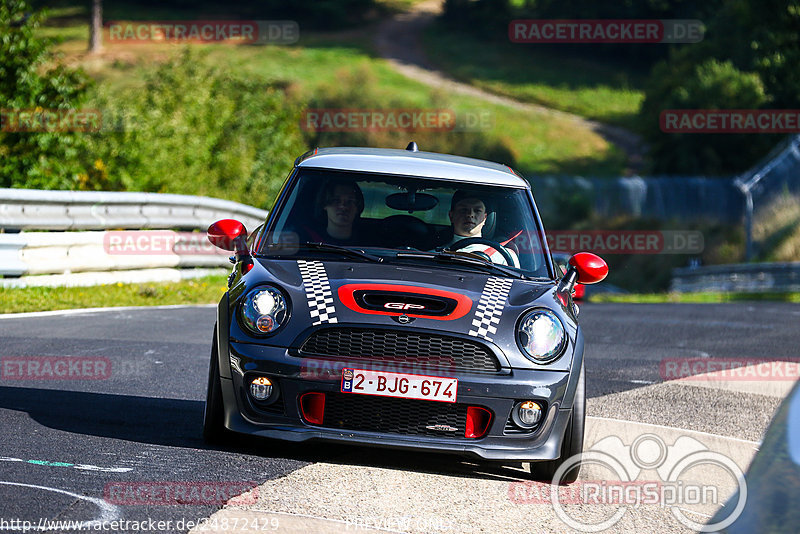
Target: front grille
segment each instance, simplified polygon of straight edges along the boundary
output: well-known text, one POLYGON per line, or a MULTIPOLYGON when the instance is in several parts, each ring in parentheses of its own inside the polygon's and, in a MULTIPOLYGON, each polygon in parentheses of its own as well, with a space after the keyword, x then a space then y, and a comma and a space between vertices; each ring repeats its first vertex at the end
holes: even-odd
POLYGON ((356 394, 326 393, 323 426, 338 429, 365 431, 411 435, 428 435, 442 437, 464 438, 466 421, 467 405, 455 403, 447 403, 409 399, 376 397, 356 394), (457 429, 453 431, 432 430, 425 427, 434 425, 445 425, 457 429))
POLYGON ((499 362, 486 346, 476 342, 455 337, 424 333, 402 332, 390 330, 349 328, 330 328, 314 332, 300 347, 300 355, 322 358, 360 359, 383 362, 400 363, 421 368, 441 369, 483 373, 497 373, 500 368, 499 362))

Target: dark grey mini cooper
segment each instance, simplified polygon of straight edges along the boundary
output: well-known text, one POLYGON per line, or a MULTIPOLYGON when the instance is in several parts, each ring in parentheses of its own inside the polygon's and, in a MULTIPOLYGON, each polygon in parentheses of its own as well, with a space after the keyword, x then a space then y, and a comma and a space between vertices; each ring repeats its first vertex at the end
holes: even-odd
MULTIPOLYGON (((529 184, 507 166, 473 159, 418 151, 413 143, 405 150, 354 148, 317 149, 299 157, 265 223, 250 235, 238 221, 222 220, 209 227, 209 239, 217 246, 235 253, 228 289, 218 306, 204 420, 205 439, 218 442, 231 432, 289 441, 326 440, 374 446, 446 452, 488 460, 531 463, 534 477, 549 480, 563 461, 582 450, 585 411, 584 342, 571 292, 575 283, 591 284, 602 280, 609 271, 602 259, 586 252, 573 255, 566 275, 555 269, 529 184)), ((578 472, 574 469, 561 480, 573 480, 578 472)))

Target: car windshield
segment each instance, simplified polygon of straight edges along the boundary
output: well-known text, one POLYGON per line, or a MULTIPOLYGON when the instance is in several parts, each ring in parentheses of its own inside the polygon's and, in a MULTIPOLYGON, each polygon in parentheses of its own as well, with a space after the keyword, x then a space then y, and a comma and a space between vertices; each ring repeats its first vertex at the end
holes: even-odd
POLYGON ((482 267, 534 277, 550 278, 531 202, 526 189, 492 185, 480 185, 435 179, 313 169, 299 169, 293 186, 262 243, 260 253, 264 255, 281 255, 313 252, 335 254, 357 260, 355 249, 367 253, 361 259, 404 262, 425 261, 442 261, 477 269, 482 267))

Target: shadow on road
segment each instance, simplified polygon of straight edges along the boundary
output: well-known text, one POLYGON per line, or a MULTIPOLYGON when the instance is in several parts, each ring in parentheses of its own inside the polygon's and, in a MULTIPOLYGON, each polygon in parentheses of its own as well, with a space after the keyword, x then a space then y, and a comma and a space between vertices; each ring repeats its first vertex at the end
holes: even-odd
POLYGON ((203 401, 154 398, 126 395, 15 387, 0 387, 0 409, 26 412, 31 419, 46 427, 67 432, 171 447, 218 450, 271 458, 282 458, 307 462, 320 462, 377 467, 389 469, 436 473, 469 478, 481 478, 501 480, 524 479, 529 476, 520 464, 510 465, 489 462, 467 461, 455 456, 432 453, 409 452, 325 443, 287 444, 278 441, 246 436, 236 437, 229 447, 216 449, 205 444, 202 438, 203 401))
POLYGON ((205 448, 201 435, 203 401, 154 398, 114 394, 54 390, 17 387, 0 387, 0 408, 27 412, 32 419, 47 427, 78 434, 84 434, 168 446, 205 448))

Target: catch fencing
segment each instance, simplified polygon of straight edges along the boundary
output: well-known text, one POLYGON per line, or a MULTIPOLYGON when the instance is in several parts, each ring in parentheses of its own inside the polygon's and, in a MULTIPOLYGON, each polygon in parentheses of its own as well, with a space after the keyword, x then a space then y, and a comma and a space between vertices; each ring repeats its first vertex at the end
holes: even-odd
POLYGON ((543 212, 560 209, 560 199, 573 194, 584 196, 589 201, 596 215, 604 217, 628 216, 660 220, 707 221, 740 224, 746 213, 746 199, 741 187, 750 187, 757 208, 766 205, 781 194, 800 195, 800 134, 788 137, 758 164, 736 177, 703 177, 671 176, 606 178, 563 176, 528 176, 539 207, 543 212))

